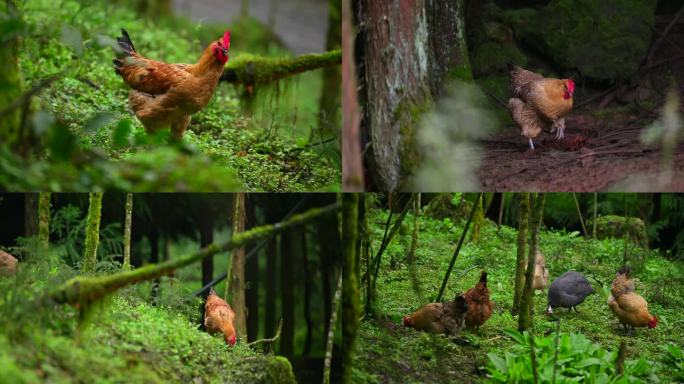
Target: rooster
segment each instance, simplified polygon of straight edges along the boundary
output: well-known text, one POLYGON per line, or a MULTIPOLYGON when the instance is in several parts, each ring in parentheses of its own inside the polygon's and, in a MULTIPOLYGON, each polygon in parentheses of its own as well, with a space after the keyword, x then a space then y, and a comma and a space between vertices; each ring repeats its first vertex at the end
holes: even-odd
POLYGON ((509 63, 511 97, 508 102, 508 108, 513 120, 523 136, 528 137, 530 148, 534 150, 533 139, 545 128, 551 126, 551 131, 556 133, 556 138, 561 140, 564 136, 565 122, 564 118, 572 109, 575 84, 573 79, 563 79, 545 78, 539 74, 524 69, 509 63))
POLYGON ((18 262, 16 258, 10 254, 1 250, 0 251, 0 277, 7 276, 12 276, 16 274, 17 266, 18 262))
POLYGON ((480 279, 476 286, 468 290, 464 295, 468 305, 468 310, 465 319, 466 325, 470 328, 478 328, 483 324, 491 317, 494 307, 494 303, 490 299, 490 293, 487 287, 487 274, 484 270, 481 274, 480 279))
POLYGON ((234 325, 235 314, 229 304, 218 296, 212 286, 206 301, 205 307, 204 324, 210 334, 222 333, 227 344, 231 345, 235 345, 236 341, 236 333, 234 325))
POLYGON ((641 327, 656 328, 658 321, 657 317, 650 314, 648 310, 648 304, 645 299, 634 291, 634 284, 630 277, 630 271, 629 267, 625 266, 616 273, 616 277, 611 284, 611 294, 608 299, 607 303, 612 312, 617 316, 621 323, 629 330, 635 327, 641 327))
POLYGON ((410 315, 403 317, 403 326, 412 327, 416 329, 433 333, 455 335, 465 326, 465 317, 468 310, 468 305, 464 296, 458 294, 453 301, 442 303, 428 303, 417 310, 410 315))
POLYGON ((170 127, 172 139, 181 139, 191 120, 191 115, 205 107, 211 99, 220 77, 229 58, 230 32, 225 31, 223 38, 212 42, 206 49, 196 64, 169 64, 148 59, 138 54, 126 30, 122 29, 122 36, 116 39, 122 51, 114 61, 115 70, 132 89, 129 94, 129 105, 149 133, 170 127))

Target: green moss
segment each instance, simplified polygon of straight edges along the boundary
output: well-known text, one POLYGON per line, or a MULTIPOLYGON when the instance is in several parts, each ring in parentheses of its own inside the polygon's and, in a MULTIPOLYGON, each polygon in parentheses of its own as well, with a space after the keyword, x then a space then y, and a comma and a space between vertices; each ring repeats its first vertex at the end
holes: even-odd
POLYGON ((103 192, 96 192, 94 193, 90 193, 89 204, 85 234, 84 258, 83 269, 85 273, 94 273, 97 262, 97 251, 99 240, 99 236, 101 212, 103 192))
POLYGON ((524 67, 527 63, 526 56, 512 43, 504 43, 489 41, 476 47, 472 57, 473 72, 477 76, 488 74, 496 74, 507 73, 507 63, 512 62, 524 67))
POLYGON ((553 60, 556 65, 566 71, 577 69, 585 77, 600 81, 625 79, 636 72, 647 51, 650 44, 656 4, 656 0, 639 1, 625 0, 553 0, 539 12, 531 10, 508 11, 506 17, 516 31, 516 35, 539 52, 553 60))
POLYGON ((226 65, 222 79, 231 83, 249 85, 261 85, 266 84, 303 72, 314 69, 337 65, 341 62, 341 50, 335 50, 333 51, 317 54, 308 54, 293 58, 268 58, 247 54, 243 54, 231 61, 226 65))
POLYGON ((397 108, 394 116, 396 121, 400 121, 400 131, 402 148, 400 157, 401 161, 400 166, 401 180, 408 182, 411 178, 417 168, 421 164, 422 158, 417 140, 417 129, 422 120, 424 114, 432 108, 433 104, 429 95, 429 91, 425 90, 424 95, 425 100, 421 103, 417 103, 413 101, 405 101, 397 108))
MULTIPOLYGON (((649 249, 649 242, 648 233, 644 222, 640 218, 632 217, 627 218, 622 216, 610 215, 598 217, 596 221, 596 233, 598 239, 612 238, 621 239, 625 237, 627 230, 630 241, 635 245, 645 249, 649 249)), ((593 227, 593 220, 589 220, 587 224, 588 229, 593 227)))

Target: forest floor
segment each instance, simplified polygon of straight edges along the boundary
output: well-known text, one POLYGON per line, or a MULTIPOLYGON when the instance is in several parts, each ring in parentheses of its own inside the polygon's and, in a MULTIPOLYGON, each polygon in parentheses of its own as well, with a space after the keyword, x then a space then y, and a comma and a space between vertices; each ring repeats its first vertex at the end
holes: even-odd
POLYGON ((672 16, 658 16, 656 23, 657 38, 667 29, 667 37, 658 41, 650 58, 627 84, 600 89, 585 90, 583 85, 578 86, 574 105, 585 104, 572 110, 566 119, 565 139, 558 141, 550 132, 543 132, 534 140, 535 150, 531 151, 526 139, 520 135, 518 129, 511 125, 481 143, 485 152, 478 174, 482 187, 486 190, 504 191, 519 190, 564 191, 598 191, 611 190, 652 192, 680 191, 684 189, 684 142, 678 146, 671 161, 673 174, 672 182, 656 183, 657 176, 663 169, 660 145, 648 146, 642 143, 641 136, 661 115, 666 92, 673 84, 677 84, 680 97, 680 117, 684 112, 684 62, 681 49, 684 45, 684 26, 681 22, 671 25, 672 16))
POLYGON ((662 152, 644 145, 640 140, 640 136, 648 124, 637 115, 626 113, 622 109, 613 112, 608 116, 602 118, 586 112, 572 113, 566 120, 565 138, 557 141, 552 133, 545 132, 536 138, 534 151, 530 150, 525 138, 513 127, 485 141, 483 163, 478 173, 483 189, 497 191, 528 190, 551 191, 573 191, 578 192, 615 190, 654 191, 684 191, 684 144, 679 144, 672 161, 674 165, 672 181, 661 188, 656 181, 661 168, 662 152))
MULTIPOLYGON (((516 229, 504 226, 497 230, 496 225, 488 221, 481 229, 479 244, 468 240, 461 250, 445 292, 446 301, 456 293, 465 291, 476 284, 481 270, 488 271, 488 284, 495 306, 494 315, 477 331, 464 331, 455 340, 402 327, 402 318, 435 298, 464 223, 453 223, 448 219, 441 221, 421 216, 414 274, 421 288, 414 290, 405 256, 410 246, 412 217, 409 213, 404 222, 406 228, 397 235, 384 254, 377 281, 376 316, 367 315, 360 324, 353 371, 354 383, 462 383, 483 382, 487 380, 488 353, 503 355, 517 344, 505 331, 517 329, 517 318, 509 314, 512 305, 516 254, 516 229)), ((556 329, 556 319, 560 319, 560 332, 582 334, 602 348, 615 353, 621 340, 626 341, 628 366, 641 357, 648 359, 650 367, 643 381, 672 382, 672 369, 666 362, 663 347, 672 343, 682 346, 684 321, 681 317, 681 309, 684 304, 684 263, 669 260, 657 252, 634 248, 629 252, 635 271, 636 290, 648 301, 650 311, 658 316, 660 322, 655 329, 638 329, 633 336, 627 336, 606 304, 610 284, 623 258, 624 242, 619 239, 586 240, 576 232, 542 230, 540 248, 545 257, 551 280, 568 270, 576 270, 588 276, 596 292, 578 307, 579 313, 570 313, 562 309, 556 311, 554 317, 545 316, 546 295, 538 291, 534 298, 534 334, 551 335, 556 329)), ((377 249, 382 238, 387 214, 387 210, 372 210, 369 219, 373 249, 377 249)))

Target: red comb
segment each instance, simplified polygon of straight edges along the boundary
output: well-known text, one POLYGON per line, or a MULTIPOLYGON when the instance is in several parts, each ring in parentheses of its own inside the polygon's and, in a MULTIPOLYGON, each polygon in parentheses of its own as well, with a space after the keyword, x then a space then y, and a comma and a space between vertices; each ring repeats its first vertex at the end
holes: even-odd
POLYGON ((228 49, 230 46, 230 31, 226 31, 224 34, 223 39, 223 44, 226 49, 228 49))
POLYGON ((575 84, 573 79, 571 78, 570 77, 567 81, 567 83, 568 91, 572 93, 573 91, 574 93, 575 84))

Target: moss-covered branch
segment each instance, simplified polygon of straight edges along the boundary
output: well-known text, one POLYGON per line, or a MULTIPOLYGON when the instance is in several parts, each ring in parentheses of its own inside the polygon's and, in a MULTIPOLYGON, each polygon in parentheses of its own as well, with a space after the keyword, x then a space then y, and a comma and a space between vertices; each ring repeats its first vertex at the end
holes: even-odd
POLYGON ((195 253, 158 264, 152 264, 130 271, 123 271, 109 275, 96 277, 80 276, 71 279, 49 294, 50 298, 59 303, 79 304, 86 305, 122 287, 142 281, 150 280, 161 276, 170 274, 175 270, 192 264, 217 253, 233 250, 254 242, 268 238, 289 228, 305 224, 324 215, 334 213, 341 207, 337 203, 323 207, 311 209, 303 213, 294 215, 287 221, 261 226, 236 234, 228 241, 222 244, 212 244, 195 253))
POLYGON ((220 80, 235 84, 250 85, 259 85, 266 84, 310 70, 334 66, 341 64, 341 51, 340 49, 318 54, 309 54, 303 55, 293 58, 270 58, 245 54, 233 60, 229 61, 220 80))

